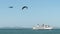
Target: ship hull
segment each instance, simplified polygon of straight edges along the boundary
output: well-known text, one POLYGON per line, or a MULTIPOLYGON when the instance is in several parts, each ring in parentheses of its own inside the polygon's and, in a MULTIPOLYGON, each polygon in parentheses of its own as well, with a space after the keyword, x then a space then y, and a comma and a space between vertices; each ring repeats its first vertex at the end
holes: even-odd
POLYGON ((33 29, 54 29, 52 27, 46 28, 41 28, 33 27, 33 29))
POLYGON ((53 27, 51 27, 48 25, 43 25, 45 24, 40 25, 38 24, 37 26, 33 26, 33 29, 53 29, 53 27))

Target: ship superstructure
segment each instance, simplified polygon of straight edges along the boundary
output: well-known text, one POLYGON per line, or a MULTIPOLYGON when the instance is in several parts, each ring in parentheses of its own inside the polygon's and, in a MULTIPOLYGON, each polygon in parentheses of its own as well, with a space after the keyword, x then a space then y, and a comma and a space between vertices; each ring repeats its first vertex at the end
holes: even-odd
POLYGON ((41 25, 37 24, 37 26, 33 26, 33 29, 52 29, 54 28, 48 25, 43 24, 41 25))

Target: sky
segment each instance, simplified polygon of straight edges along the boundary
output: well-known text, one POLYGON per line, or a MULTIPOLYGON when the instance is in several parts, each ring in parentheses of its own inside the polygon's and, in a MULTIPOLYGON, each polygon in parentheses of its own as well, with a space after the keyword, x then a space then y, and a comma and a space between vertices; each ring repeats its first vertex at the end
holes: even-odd
POLYGON ((0 0, 0 27, 31 27, 35 25, 39 24, 42 25, 40 24, 45 24, 50 25, 56 27, 60 27, 60 0, 0 0), (27 9, 22 10, 23 5, 24 6, 27 6, 29 8, 27 9), (10 8, 8 7, 13 6, 13 8, 10 8))

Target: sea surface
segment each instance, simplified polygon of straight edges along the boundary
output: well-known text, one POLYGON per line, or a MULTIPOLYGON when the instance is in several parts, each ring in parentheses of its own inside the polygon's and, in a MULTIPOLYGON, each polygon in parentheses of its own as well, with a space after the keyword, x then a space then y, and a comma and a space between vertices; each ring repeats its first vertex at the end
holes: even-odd
POLYGON ((0 34, 60 34, 60 29, 56 29, 50 30, 39 30, 27 29, 0 29, 0 34))

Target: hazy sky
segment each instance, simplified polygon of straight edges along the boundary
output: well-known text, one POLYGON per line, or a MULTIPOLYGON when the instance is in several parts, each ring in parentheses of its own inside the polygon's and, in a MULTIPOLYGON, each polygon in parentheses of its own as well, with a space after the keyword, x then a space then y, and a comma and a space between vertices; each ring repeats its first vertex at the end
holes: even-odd
POLYGON ((32 27, 33 25, 40 24, 47 24, 53 26, 59 27, 60 25, 60 0, 0 0, 0 27, 18 27, 16 26, 21 27, 32 27), (28 5, 28 9, 21 10, 22 7, 26 5, 27 7, 28 5), (13 8, 9 8, 9 6, 13 6, 13 8))

